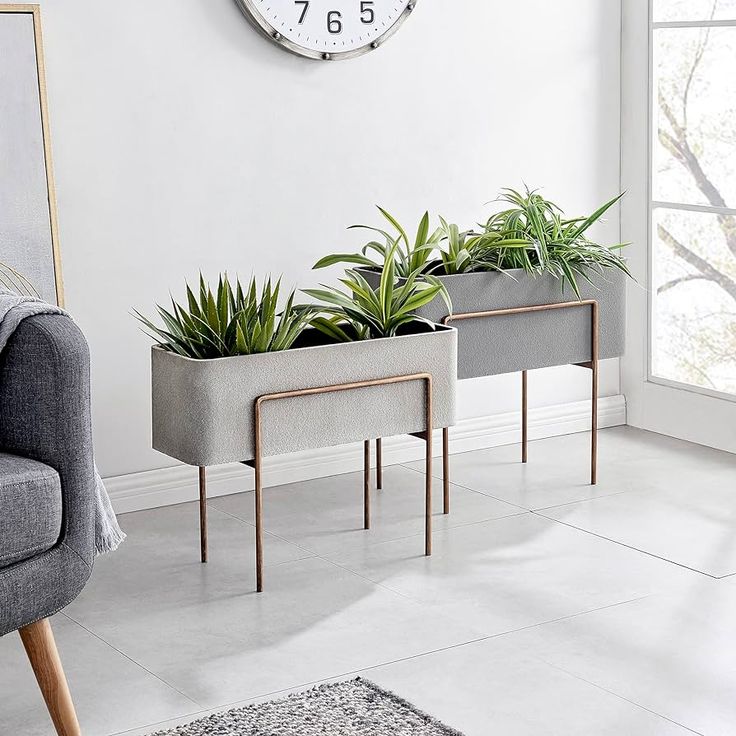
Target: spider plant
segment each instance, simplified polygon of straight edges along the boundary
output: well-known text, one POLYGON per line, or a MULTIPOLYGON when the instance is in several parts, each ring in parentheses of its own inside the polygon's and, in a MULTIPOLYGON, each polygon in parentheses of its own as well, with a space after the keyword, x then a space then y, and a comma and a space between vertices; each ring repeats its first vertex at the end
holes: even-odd
POLYGON ((625 261, 618 252, 627 244, 607 246, 595 242, 588 237, 587 232, 622 198, 621 194, 607 202, 588 217, 568 219, 557 205, 541 196, 538 192, 527 188, 524 194, 512 189, 503 190, 499 200, 513 206, 491 216, 485 226, 485 234, 496 238, 494 248, 487 253, 490 257, 484 266, 488 269, 506 270, 521 269, 530 274, 550 273, 561 280, 563 290, 566 283, 580 299, 579 277, 591 283, 590 272, 617 269, 631 276, 625 261), (517 243, 524 243, 526 247, 520 249, 517 243))
POLYGON ((316 263, 313 268, 320 269, 340 263, 344 263, 379 269, 385 264, 387 253, 392 252, 395 266, 395 277, 405 278, 414 273, 420 273, 425 269, 443 234, 440 228, 430 232, 430 214, 426 211, 419 223, 415 237, 411 239, 402 225, 386 210, 379 206, 378 210, 394 230, 393 234, 381 228, 365 225, 351 225, 348 230, 356 229, 369 231, 382 237, 383 242, 374 239, 368 242, 359 253, 350 254, 340 253, 326 256, 316 263), (375 256, 368 255, 372 250, 375 256))
POLYGON ((40 295, 31 282, 19 272, 5 263, 0 262, 0 287, 4 288, 21 296, 27 296, 40 298, 40 295))
POLYGON ((164 325, 160 327, 136 311, 135 316, 145 326, 144 330, 164 349, 189 358, 206 359, 288 350, 308 325, 313 313, 309 307, 294 305, 294 290, 289 295, 282 311, 278 309, 281 278, 274 285, 269 277, 263 285, 259 294, 255 277, 245 289, 237 278, 233 284, 225 273, 220 276, 215 294, 201 274, 197 294, 186 283, 187 303, 185 307, 172 299, 170 311, 158 305, 156 309, 164 325))
POLYGON ((397 262, 396 253, 400 244, 395 243, 385 253, 379 286, 374 289, 358 271, 349 268, 341 282, 349 291, 348 294, 338 288, 322 285, 322 289, 305 289, 304 293, 324 303, 316 306, 323 313, 312 320, 311 325, 333 339, 343 342, 396 336, 402 327, 414 322, 422 322, 434 328, 433 324, 426 319, 416 316, 415 312, 439 296, 443 297, 451 313, 449 296, 440 281, 431 275, 420 276, 419 271, 414 270, 401 280, 397 279, 397 262))
POLYGON ((510 237, 502 237, 497 233, 490 231, 478 234, 473 231, 467 231, 461 232, 457 224, 450 224, 440 216, 442 237, 438 248, 441 262, 434 265, 433 272, 448 275, 489 270, 500 270, 495 264, 499 259, 500 252, 515 249, 524 249, 529 246, 526 240, 510 237))

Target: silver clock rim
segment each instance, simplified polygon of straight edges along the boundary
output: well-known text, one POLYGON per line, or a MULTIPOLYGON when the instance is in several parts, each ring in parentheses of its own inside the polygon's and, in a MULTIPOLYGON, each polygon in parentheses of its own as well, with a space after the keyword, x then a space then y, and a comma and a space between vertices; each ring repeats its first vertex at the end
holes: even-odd
POLYGON ((304 47, 292 41, 284 36, 263 17, 257 7, 255 0, 235 0, 245 16, 263 36, 279 47, 301 57, 317 60, 343 60, 359 57, 374 50, 380 46, 397 31, 404 21, 412 12, 415 8, 418 0, 411 0, 393 24, 382 34, 369 43, 356 49, 340 52, 322 52, 304 47))

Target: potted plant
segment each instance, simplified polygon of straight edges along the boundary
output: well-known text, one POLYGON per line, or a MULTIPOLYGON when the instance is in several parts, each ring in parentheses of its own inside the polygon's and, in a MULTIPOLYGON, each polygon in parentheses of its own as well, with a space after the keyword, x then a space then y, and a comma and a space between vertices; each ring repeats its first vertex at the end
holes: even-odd
MULTIPOLYGON (((394 273, 400 278, 426 279, 443 285, 453 308, 436 298, 417 312, 431 321, 456 325, 459 331, 458 378, 463 379, 520 371, 523 375, 523 458, 526 462, 527 434, 526 396, 527 370, 576 363, 593 369, 593 413, 597 412, 597 360, 621 356, 625 348, 625 281, 630 272, 618 252, 623 245, 605 246, 590 240, 588 232, 619 200, 621 195, 604 204, 589 217, 569 218, 554 204, 528 188, 525 193, 504 189, 499 199, 506 207, 489 218, 481 229, 464 231, 440 218, 440 227, 432 232, 426 212, 413 239, 393 216, 381 209, 391 231, 359 225, 381 237, 368 242, 360 253, 328 255, 314 266, 319 269, 342 261, 354 265, 372 287, 380 280, 386 253, 395 253, 394 273)), ((592 456, 591 481, 596 482, 594 439, 592 456)))
MULTIPOLYGON (((267 456, 400 434, 422 434, 430 441, 432 427, 449 427, 455 420, 456 331, 412 315, 441 292, 441 287, 420 281, 396 285, 389 265, 375 290, 361 283, 347 296, 327 287, 312 293, 328 302, 327 307, 295 305, 292 291, 282 309, 278 308, 280 285, 267 282, 259 294, 253 279, 246 289, 223 274, 214 292, 201 277, 197 295, 187 286, 186 306, 173 301, 171 309, 158 308, 163 327, 136 313, 157 343, 152 349, 153 448, 200 469, 200 507, 202 514, 202 560, 206 561, 206 542, 204 468, 220 463, 243 462, 256 467, 257 587, 262 590, 261 458, 267 456)), ((431 518, 427 517, 426 553, 430 552, 431 518)), ((367 487, 365 521, 369 527, 367 487)), ((428 480, 427 501, 431 502, 431 484, 428 480)))
MULTIPOLYGON (((620 196, 609 201, 587 218, 566 218, 560 208, 533 191, 504 190, 499 200, 511 206, 491 216, 480 231, 464 231, 440 218, 440 226, 430 234, 429 213, 424 215, 413 240, 399 222, 384 209, 379 208, 393 231, 361 225, 351 227, 368 229, 380 235, 383 241, 371 240, 360 253, 327 255, 314 266, 319 269, 340 262, 354 264, 372 287, 379 281, 386 251, 395 252, 394 272, 399 279, 411 274, 443 285, 453 308, 438 297, 418 311, 419 315, 438 323, 453 315, 581 301, 596 300, 599 308, 599 359, 618 357, 624 353, 625 281, 629 269, 618 252, 623 245, 605 246, 591 241, 586 234, 619 200, 620 196), (379 260, 370 256, 378 252, 379 260)), ((459 339, 458 378, 463 379, 558 365, 582 363, 592 360, 590 310, 552 310, 484 319, 458 321, 459 339)))

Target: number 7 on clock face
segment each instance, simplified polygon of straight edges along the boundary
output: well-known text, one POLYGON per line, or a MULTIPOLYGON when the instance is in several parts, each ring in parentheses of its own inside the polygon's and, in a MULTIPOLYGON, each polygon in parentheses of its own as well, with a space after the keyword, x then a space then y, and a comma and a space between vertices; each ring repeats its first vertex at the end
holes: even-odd
POLYGON ((413 10, 417 0, 236 0, 244 11, 272 40, 280 43, 290 51, 314 58, 337 58, 353 56, 376 47, 396 30, 405 17, 413 10))

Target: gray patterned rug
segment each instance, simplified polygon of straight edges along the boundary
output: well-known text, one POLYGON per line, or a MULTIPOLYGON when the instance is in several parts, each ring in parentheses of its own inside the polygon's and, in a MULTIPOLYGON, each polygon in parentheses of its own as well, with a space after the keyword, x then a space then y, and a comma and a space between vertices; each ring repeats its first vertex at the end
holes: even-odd
POLYGON ((400 736, 463 736, 459 732, 444 725, 435 719, 423 713, 401 698, 368 681, 359 678, 348 682, 324 685, 285 698, 217 714, 171 730, 158 732, 150 736, 400 736))

